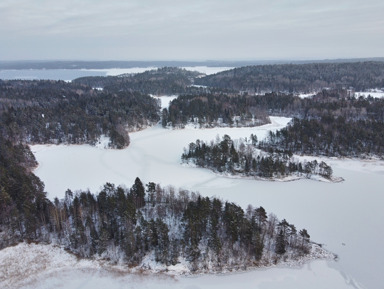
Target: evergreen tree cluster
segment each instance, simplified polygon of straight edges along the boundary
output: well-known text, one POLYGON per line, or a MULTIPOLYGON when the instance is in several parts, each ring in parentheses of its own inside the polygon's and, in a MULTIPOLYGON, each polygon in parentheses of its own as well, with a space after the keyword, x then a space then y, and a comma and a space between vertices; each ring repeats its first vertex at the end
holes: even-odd
POLYGON ((1 203, 4 208, 0 216, 0 248, 25 240, 49 243, 53 241, 81 257, 90 258, 97 256, 115 262, 123 262, 130 266, 139 266, 146 256, 151 256, 157 262, 167 265, 174 265, 186 259, 191 271, 207 272, 218 271, 225 269, 244 269, 249 266, 268 265, 283 258, 297 258, 309 253, 311 246, 309 235, 305 236, 298 234, 294 226, 284 220, 280 222, 273 214, 267 214, 263 207, 255 208, 249 205, 246 212, 238 205, 215 198, 204 198, 197 194, 182 190, 176 191, 173 187, 163 188, 151 182, 145 185, 137 178, 131 188, 118 187, 107 182, 96 196, 87 191, 72 192, 68 189, 63 200, 56 199, 52 202, 43 198, 42 204, 36 200, 32 203, 35 210, 24 208, 29 201, 21 201, 11 194, 7 195, 3 186, 0 192, 2 199, 7 199, 6 203, 1 203), (4 209, 13 212, 5 214, 4 209))
POLYGON ((129 145, 129 138, 128 131, 136 130, 155 123, 159 120, 158 109, 158 103, 152 97, 134 92, 123 92, 113 93, 98 91, 85 86, 57 81, 0 81, 0 132, 2 136, 10 139, 14 142, 22 141, 28 143, 68 143, 72 144, 85 143, 94 144, 102 134, 110 137, 111 147, 122 148, 129 145))
POLYGON ((329 90, 321 90, 313 98, 302 99, 292 95, 286 95, 273 93, 258 97, 262 106, 267 107, 269 112, 274 115, 281 115, 294 117, 293 121, 285 128, 275 133, 270 133, 269 138, 259 143, 259 148, 271 152, 282 152, 313 155, 362 157, 375 155, 381 157, 383 156, 384 114, 384 99, 369 97, 358 97, 350 96, 346 90, 339 89, 329 90))
MULTIPOLYGON (((309 177, 312 175, 319 175, 328 179, 332 179, 332 168, 323 161, 319 163, 315 160, 302 163, 293 159, 290 151, 281 150, 268 153, 256 150, 257 140, 256 136, 251 135, 249 143, 241 141, 236 143, 226 134, 221 140, 217 139, 215 143, 213 141, 209 144, 200 140, 190 144, 181 157, 183 162, 187 163, 191 162, 200 167, 208 168, 221 173, 229 173, 233 175, 238 175, 253 176, 267 178, 283 177, 295 174, 296 175, 309 177)), ((269 142, 263 142, 263 147, 270 149, 269 142)), ((271 132, 270 136, 275 136, 271 132)))
POLYGON ((196 79, 194 83, 211 87, 231 89, 239 91, 247 91, 251 93, 271 92, 302 93, 308 92, 310 93, 319 91, 325 88, 347 88, 352 87, 358 91, 363 91, 367 89, 384 87, 384 62, 370 62, 340 63, 320 63, 298 64, 264 65, 241 67, 196 79))
POLYGON ((197 123, 202 127, 229 126, 256 126, 269 123, 269 119, 266 111, 263 107, 259 106, 255 97, 237 96, 233 96, 226 94, 220 93, 218 94, 181 95, 172 101, 168 109, 164 109, 162 113, 162 122, 163 126, 183 127, 188 123, 197 123))
POLYGON ((290 153, 294 153, 310 155, 320 155, 342 157, 354 157, 375 156, 384 157, 384 122, 372 120, 366 120, 348 121, 343 117, 324 116, 322 119, 302 119, 294 118, 292 122, 286 127, 274 133, 270 133, 269 138, 259 143, 259 148, 273 152, 287 151, 290 153))
POLYGON ((20 240, 31 238, 37 238, 36 230, 43 227, 48 218, 48 208, 49 202, 46 198, 46 194, 44 191, 44 185, 37 176, 31 173, 32 168, 37 165, 36 161, 29 147, 21 144, 15 145, 10 141, 0 137, 0 248, 10 245, 20 240))
POLYGON ((136 91, 143 94, 166 95, 178 94, 185 93, 189 86, 193 84, 195 78, 201 75, 201 73, 173 67, 165 67, 136 74, 125 74, 117 76, 99 77, 84 77, 76 79, 73 82, 77 84, 83 84, 92 87, 99 87, 110 92, 127 91, 136 91))
POLYGON ((270 93, 263 96, 245 96, 239 97, 254 99, 257 107, 262 110, 266 110, 271 115, 275 115, 293 117, 294 119, 287 127, 270 135, 268 139, 260 143, 259 148, 271 152, 281 152, 312 155, 365 157, 373 155, 383 157, 384 115, 384 99, 369 97, 358 97, 350 96, 346 90, 336 89, 334 90, 323 90, 311 98, 301 99, 297 96, 274 93, 270 93))

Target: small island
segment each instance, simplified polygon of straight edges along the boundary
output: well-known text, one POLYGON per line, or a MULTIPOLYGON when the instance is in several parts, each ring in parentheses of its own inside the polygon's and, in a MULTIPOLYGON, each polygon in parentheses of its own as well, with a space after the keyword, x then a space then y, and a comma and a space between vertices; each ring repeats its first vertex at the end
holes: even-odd
POLYGON ((334 180, 332 175, 333 171, 331 167, 323 161, 319 162, 317 160, 300 162, 294 159, 291 152, 282 151, 271 153, 257 149, 257 137, 252 134, 249 139, 244 140, 242 139, 234 141, 228 135, 224 135, 221 140, 218 138, 214 141, 208 143, 198 140, 194 143, 190 143, 188 148, 184 152, 181 157, 183 163, 193 163, 199 167, 208 168, 219 173, 224 173, 237 176, 254 177, 268 179, 281 179, 294 176, 299 177, 311 178, 312 174, 330 181, 334 180))

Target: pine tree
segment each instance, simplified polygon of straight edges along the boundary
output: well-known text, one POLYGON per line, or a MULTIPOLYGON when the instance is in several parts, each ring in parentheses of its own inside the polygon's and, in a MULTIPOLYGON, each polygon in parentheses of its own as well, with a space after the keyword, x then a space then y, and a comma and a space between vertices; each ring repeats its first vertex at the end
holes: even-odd
POLYGON ((137 177, 135 180, 135 182, 131 189, 131 194, 135 203, 136 207, 136 208, 140 208, 144 206, 145 204, 145 189, 143 184, 139 178, 137 177))

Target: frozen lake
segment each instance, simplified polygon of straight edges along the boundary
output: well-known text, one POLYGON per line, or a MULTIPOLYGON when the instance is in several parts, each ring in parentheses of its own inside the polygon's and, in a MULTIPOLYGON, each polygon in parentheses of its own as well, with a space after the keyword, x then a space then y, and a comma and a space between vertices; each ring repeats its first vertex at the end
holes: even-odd
MULTIPOLYGON (((32 149, 40 165, 34 172, 44 181, 50 199, 57 197, 62 198, 67 187, 73 190, 89 188, 94 193, 106 182, 131 186, 137 176, 145 183, 152 181, 164 186, 171 185, 199 192, 205 196, 217 196, 238 203, 244 207, 248 204, 262 206, 269 212, 275 213, 280 219, 285 218, 299 229, 306 228, 314 241, 324 244, 325 248, 339 255, 339 262, 317 261, 309 264, 300 269, 277 268, 223 276, 177 277, 175 281, 165 281, 159 277, 143 278, 135 288, 232 288, 240 284, 244 288, 379 288, 384 282, 382 271, 384 267, 384 212, 383 208, 384 161, 366 161, 325 159, 332 165, 335 176, 343 177, 346 181, 339 183, 328 183, 311 180, 302 180, 290 182, 245 180, 220 176, 208 170, 184 166, 180 164, 180 156, 186 146, 197 138, 209 141, 225 134, 230 135, 232 139, 249 137, 251 133, 256 134, 260 140, 270 130, 275 130, 286 125, 289 119, 274 117, 271 124, 256 128, 232 128, 165 130, 158 126, 131 134, 131 145, 123 150, 109 150, 83 145, 66 146, 44 145, 33 145, 32 149), (152 278, 159 278, 164 281, 154 282, 152 278)), ((106 275, 95 272, 70 273, 70 269, 63 278, 74 285, 64 288, 101 288, 92 285, 104 283, 106 275), (80 281, 91 273, 91 283, 80 281)), ((117 279, 108 284, 117 288, 120 281, 117 279)), ((135 278, 130 275, 121 278, 135 278)), ((55 280, 47 278, 47 283, 55 280)), ((42 286, 36 288, 49 288, 42 286)))
MULTIPOLYGON (((119 68, 111 69, 31 69, 9 70, 0 70, 0 79, 8 80, 12 79, 33 80, 44 79, 57 80, 61 80, 70 81, 76 78, 88 76, 114 76, 127 73, 131 74, 136 73, 141 73, 150 70, 157 69, 157 67, 135 67, 131 68, 127 68, 123 69, 119 68)), ((220 67, 198 66, 190 66, 186 67, 181 67, 187 70, 193 71, 197 71, 208 75, 217 73, 226 70, 232 69, 234 67, 220 67)))

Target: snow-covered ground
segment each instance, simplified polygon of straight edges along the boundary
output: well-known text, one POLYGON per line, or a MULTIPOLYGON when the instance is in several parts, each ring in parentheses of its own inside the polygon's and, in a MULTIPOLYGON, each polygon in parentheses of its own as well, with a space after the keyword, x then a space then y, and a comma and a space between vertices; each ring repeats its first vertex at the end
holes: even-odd
POLYGON ((299 97, 303 99, 305 98, 312 97, 317 94, 315 93, 315 91, 314 93, 304 93, 298 94, 299 97))
POLYGON ((366 97, 370 96, 374 98, 384 98, 384 91, 379 89, 373 89, 363 92, 355 92, 355 97, 357 98, 361 96, 366 97))
POLYGON ((161 109, 168 108, 171 101, 177 98, 178 97, 177 95, 165 96, 160 96, 160 97, 152 95, 155 99, 159 99, 161 103, 161 109))
POLYGON ((77 259, 76 257, 53 245, 31 244, 23 243, 0 251, 0 259, 2 263, 0 270, 0 284, 2 289, 28 288, 46 288, 91 289, 106 288, 110 289, 121 288, 215 288, 231 289, 238 285, 244 288, 293 288, 298 289, 303 288, 349 288, 340 274, 334 269, 330 269, 325 261, 317 261, 305 264, 299 267, 291 267, 284 265, 267 269, 256 269, 246 272, 196 276, 177 274, 184 272, 176 265, 173 272, 165 274, 154 274, 143 272, 134 272, 130 269, 122 266, 112 266, 102 261, 77 259))
MULTIPOLYGON (((354 95, 357 98, 361 97, 359 96, 365 97, 372 96, 370 97, 377 98, 384 98, 384 91, 380 89, 371 89, 366 91, 360 92, 355 92, 354 95)), ((311 97, 317 94, 316 92, 312 93, 302 93, 297 95, 301 98, 306 98, 311 97)))
POLYGON ((256 134, 259 140, 265 137, 269 130, 276 130, 288 124, 289 118, 272 117, 272 124, 254 128, 231 128, 168 130, 157 126, 131 134, 131 144, 126 150, 109 150, 85 145, 61 146, 49 145, 36 145, 31 148, 40 164, 35 172, 45 183, 49 199, 56 197, 62 198, 66 189, 89 189, 95 193, 106 181, 131 187, 137 175, 145 183, 152 181, 166 186, 171 185, 199 192, 205 196, 215 196, 238 203, 244 207, 248 204, 260 206, 293 224, 299 229, 306 228, 314 241, 324 244, 327 249, 339 255, 339 261, 314 261, 299 269, 279 268, 224 275, 168 278, 160 276, 147 276, 115 275, 96 270, 82 271, 67 269, 63 275, 44 275, 44 282, 24 288, 51 288, 55 284, 66 284, 64 288, 99 288, 107 283, 109 288, 120 288, 123 283, 130 288, 232 288, 240 285, 244 288, 380 288, 384 282, 382 271, 384 264, 384 217, 382 189, 384 185, 384 162, 379 160, 349 160, 325 159, 333 168, 335 176, 343 177, 346 181, 339 183, 318 182, 311 180, 302 180, 290 182, 275 182, 233 178, 220 176, 206 169, 188 167, 180 165, 180 156, 186 146, 197 139, 209 141, 225 134, 230 135, 232 139, 249 137, 251 133, 256 134))

